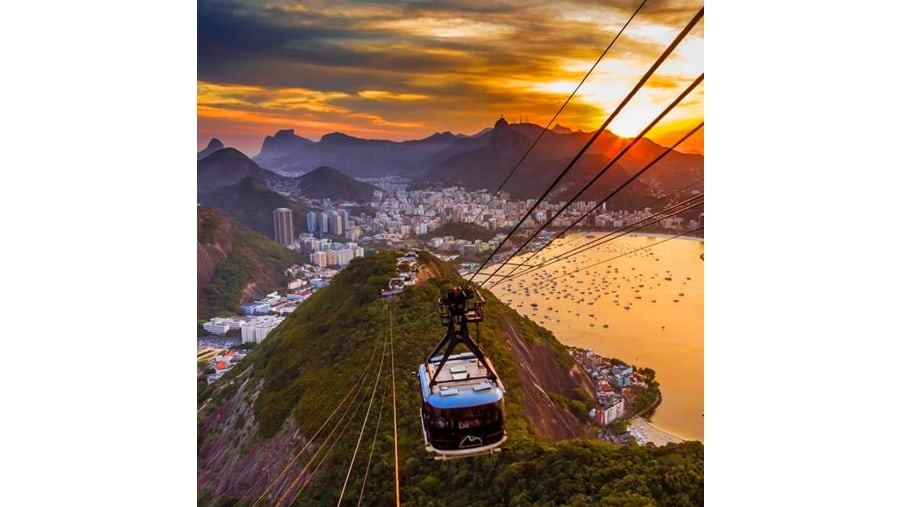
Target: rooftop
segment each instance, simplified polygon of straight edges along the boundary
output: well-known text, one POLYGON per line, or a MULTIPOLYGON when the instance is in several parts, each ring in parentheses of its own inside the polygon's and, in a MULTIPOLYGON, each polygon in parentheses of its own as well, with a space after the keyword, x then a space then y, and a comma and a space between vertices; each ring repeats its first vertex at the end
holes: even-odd
POLYGON ((455 408, 467 406, 488 404, 502 399, 504 390, 500 384, 487 378, 488 370, 483 364, 479 363, 474 354, 470 352, 451 355, 446 363, 437 376, 437 383, 432 387, 428 386, 443 356, 436 356, 428 363, 420 366, 419 374, 424 396, 428 399, 429 403, 437 408, 455 408))

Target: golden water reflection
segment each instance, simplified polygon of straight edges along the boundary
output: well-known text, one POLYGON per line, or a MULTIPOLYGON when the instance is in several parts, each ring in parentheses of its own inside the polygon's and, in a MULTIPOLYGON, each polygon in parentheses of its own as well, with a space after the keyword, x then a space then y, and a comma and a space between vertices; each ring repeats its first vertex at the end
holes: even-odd
MULTIPOLYGON (((703 370, 704 314, 703 241, 679 239, 664 241, 664 237, 628 236, 603 244, 524 276, 500 283, 491 290, 500 299, 522 314, 551 330, 563 344, 593 349, 599 355, 615 357, 641 367, 653 368, 661 385, 663 400, 651 419, 655 426, 686 439, 703 441, 703 370), (654 246, 615 259, 611 258, 650 245, 654 246)), ((592 239, 599 239, 604 233, 570 235, 551 244, 530 261, 531 265, 546 261, 592 239)), ((513 259, 510 264, 521 263, 530 253, 513 259)), ((509 264, 502 272, 507 273, 514 269, 509 264)), ((474 281, 481 282, 486 276, 479 275, 474 281)), ((490 273, 495 268, 489 267, 483 271, 490 273)))

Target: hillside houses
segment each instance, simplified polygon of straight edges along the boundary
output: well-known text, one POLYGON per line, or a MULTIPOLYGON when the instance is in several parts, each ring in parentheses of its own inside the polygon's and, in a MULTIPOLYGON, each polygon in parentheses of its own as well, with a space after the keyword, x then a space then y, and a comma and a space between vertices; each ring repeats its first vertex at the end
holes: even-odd
POLYGON ((590 412, 597 424, 604 426, 623 418, 634 406, 636 396, 646 391, 647 385, 643 376, 635 372, 633 367, 617 361, 604 358, 595 354, 591 349, 583 350, 569 347, 570 353, 593 381, 596 389, 594 395, 598 408, 590 412))

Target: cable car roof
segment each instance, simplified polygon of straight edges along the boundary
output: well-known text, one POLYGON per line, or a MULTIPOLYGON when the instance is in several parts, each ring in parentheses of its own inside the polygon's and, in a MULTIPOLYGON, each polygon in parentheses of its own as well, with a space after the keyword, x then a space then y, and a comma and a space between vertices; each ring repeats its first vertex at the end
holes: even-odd
POLYGON ((451 355, 437 378, 437 383, 433 387, 429 388, 431 378, 442 356, 435 356, 427 365, 423 364, 419 366, 419 376, 424 401, 435 408, 444 409, 454 409, 485 405, 502 400, 505 391, 502 386, 488 378, 488 370, 476 359, 474 354, 468 352, 461 354, 451 355))

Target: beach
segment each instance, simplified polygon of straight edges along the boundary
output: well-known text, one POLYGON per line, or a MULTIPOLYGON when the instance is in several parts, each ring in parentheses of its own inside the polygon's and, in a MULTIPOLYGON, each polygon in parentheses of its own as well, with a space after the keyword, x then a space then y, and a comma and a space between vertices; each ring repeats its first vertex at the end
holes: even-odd
POLYGON ((629 429, 638 441, 639 445, 644 445, 648 442, 652 442, 657 446, 664 446, 670 443, 680 443, 685 441, 685 440, 671 433, 666 432, 654 426, 644 418, 638 417, 632 419, 630 424, 629 429))

